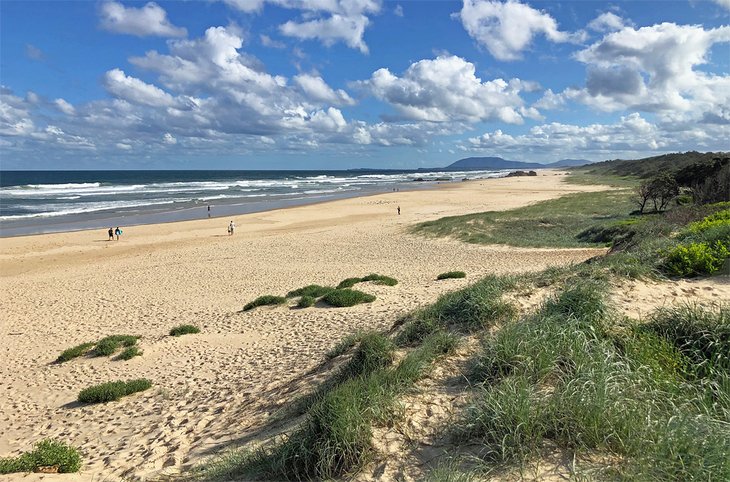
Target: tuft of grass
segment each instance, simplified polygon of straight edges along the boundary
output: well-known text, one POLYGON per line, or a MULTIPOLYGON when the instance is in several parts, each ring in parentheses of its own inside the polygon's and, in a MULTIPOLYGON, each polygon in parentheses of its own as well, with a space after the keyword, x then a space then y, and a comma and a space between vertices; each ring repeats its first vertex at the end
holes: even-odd
POLYGON ((457 279, 464 278, 466 277, 466 273, 462 271, 449 271, 451 272, 447 272, 439 274, 436 279, 438 280, 451 279, 457 279))
POLYGON ((136 346, 133 346, 126 348, 122 351, 118 357, 118 359, 127 361, 137 356, 140 356, 144 353, 136 346))
POLYGON ((118 400, 124 396, 145 390, 152 386, 152 382, 147 379, 136 379, 134 380, 109 382, 87 388, 81 391, 78 396, 78 401, 82 403, 100 403, 118 400))
POLYGON ((200 332, 199 328, 193 325, 188 324, 184 324, 172 328, 169 332, 170 336, 176 336, 174 337, 181 336, 187 334, 195 334, 200 332))
POLYGON ((396 342, 401 346, 412 345, 418 343, 428 336, 445 327, 451 325, 466 331, 472 331, 515 318, 518 309, 512 304, 501 299, 503 292, 516 284, 512 278, 489 276, 463 289, 448 293, 442 296, 432 305, 408 316, 403 327, 397 337, 396 342))
POLYGON ((313 306, 316 302, 317 299, 313 296, 303 295, 299 300, 296 306, 299 308, 307 308, 313 306))
POLYGON ((325 354, 325 359, 330 360, 335 358, 344 354, 348 351, 354 346, 359 343, 365 333, 357 331, 358 332, 348 335, 342 339, 331 349, 325 354))
POLYGON ((294 290, 287 293, 286 297, 289 298, 301 296, 306 296, 310 297, 319 298, 327 294, 335 289, 335 288, 313 284, 294 290))
POLYGON ((358 277, 348 278, 342 281, 338 284, 337 289, 342 289, 349 288, 353 287, 357 283, 370 281, 380 285, 393 286, 399 282, 396 279, 388 276, 372 273, 362 277, 358 277))
POLYGON ((17 457, 0 459, 0 474, 8 474, 22 472, 32 472, 44 468, 49 468, 54 469, 59 473, 73 473, 79 471, 81 464, 81 457, 77 449, 67 444, 49 439, 45 439, 35 444, 32 451, 24 453, 17 457))
POLYGON ((71 348, 65 350, 60 354, 56 360, 56 363, 62 363, 84 355, 96 344, 92 342, 90 343, 84 343, 71 348))
POLYGON ((363 303, 372 303, 376 298, 375 296, 357 290, 347 289, 336 289, 323 297, 322 300, 330 306, 339 307, 348 307, 363 303))
POLYGON ((113 336, 108 336, 99 341, 91 352, 92 356, 109 356, 113 354, 121 347, 130 347, 136 344, 139 338, 138 336, 124 335, 111 335, 113 336))
POLYGON ((287 299, 285 297, 270 295, 263 295, 248 303, 243 307, 243 311, 248 311, 259 306, 263 306, 272 305, 270 306, 280 305, 286 303, 287 299))

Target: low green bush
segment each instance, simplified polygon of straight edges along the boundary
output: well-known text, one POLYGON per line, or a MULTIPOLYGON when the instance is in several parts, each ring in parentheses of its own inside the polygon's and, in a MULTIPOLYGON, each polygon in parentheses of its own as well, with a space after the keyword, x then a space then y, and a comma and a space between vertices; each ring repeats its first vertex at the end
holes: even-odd
POLYGON ((466 273, 462 271, 449 271, 451 272, 447 272, 439 274, 436 279, 438 280, 451 279, 457 279, 464 278, 466 277, 466 273))
POLYGON ((696 234, 721 226, 730 226, 730 209, 725 209, 708 216, 700 221, 694 222, 687 227, 686 231, 692 234, 696 234))
POLYGON ((336 289, 323 297, 322 300, 330 306, 339 307, 348 307, 363 303, 372 303, 376 298, 375 296, 357 290, 347 289, 336 289))
POLYGON ((706 274, 707 275, 712 274, 720 270, 730 256, 730 251, 727 244, 717 240, 715 243, 711 244, 705 242, 686 244, 688 245, 681 244, 665 253, 667 258, 663 264, 664 271, 671 275, 685 277, 689 277, 706 274))
POLYGON ((74 358, 79 357, 87 353, 96 343, 84 343, 65 350, 60 354, 56 360, 56 363, 62 363, 70 360, 74 358))
POLYGON ((136 346, 133 346, 126 348, 122 351, 118 357, 118 359, 123 360, 129 360, 137 356, 141 356, 143 352, 136 346))
POLYGON ((342 281, 338 284, 337 289, 351 288, 353 286, 358 283, 363 282, 371 281, 375 284, 390 286, 394 286, 398 283, 396 279, 391 277, 373 273, 362 277, 358 277, 348 278, 342 281))
POLYGON ((264 306, 269 305, 274 306, 283 304, 287 302, 287 300, 285 297, 270 295, 263 295, 248 303, 243 307, 243 311, 248 311, 259 306, 264 306))
POLYGON ((195 334, 200 332, 199 328, 193 325, 187 324, 183 324, 185 325, 180 325, 173 328, 169 331, 170 336, 176 336, 174 337, 181 336, 187 334, 195 334))
POLYGON ((296 306, 299 308, 307 308, 313 306, 316 302, 317 298, 313 296, 305 295, 299 299, 299 300, 296 306))
POLYGON ((78 396, 78 401, 82 403, 99 403, 119 400, 124 396, 145 390, 152 386, 152 382, 147 379, 136 379, 134 380, 109 382, 87 388, 81 391, 78 396))
POLYGON ((91 352, 92 356, 109 356, 113 354, 121 347, 130 347, 136 344, 139 338, 138 336, 124 335, 113 335, 104 338, 98 342, 91 352))
POLYGON ((0 474, 6 474, 22 472, 32 472, 40 468, 47 468, 51 467, 56 468, 58 473, 73 473, 79 471, 81 464, 81 457, 77 449, 62 442, 55 441, 50 439, 45 439, 36 444, 31 452, 27 452, 17 457, 0 459, 0 474))
POLYGON ((335 288, 313 284, 294 290, 290 291, 285 297, 290 298, 300 296, 307 296, 317 298, 321 297, 334 290, 335 288))

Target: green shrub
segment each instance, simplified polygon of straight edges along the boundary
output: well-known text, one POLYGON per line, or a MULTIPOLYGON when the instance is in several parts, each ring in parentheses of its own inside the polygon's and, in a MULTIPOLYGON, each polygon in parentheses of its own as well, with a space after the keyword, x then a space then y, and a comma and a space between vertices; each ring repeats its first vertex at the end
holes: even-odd
POLYGON ((133 346, 126 348, 122 351, 118 357, 118 359, 123 360, 129 360, 137 356, 141 356, 143 352, 136 346, 133 346))
POLYGON ((299 308, 305 308, 313 306, 316 302, 316 298, 313 296, 303 295, 299 300, 296 306, 299 308))
POLYGON ((62 442, 55 441, 50 439, 45 439, 35 445, 33 450, 14 458, 8 458, 0 459, 0 474, 7 474, 21 472, 32 472, 42 467, 57 467, 58 473, 73 473, 79 471, 81 464, 81 458, 77 449, 62 442))
POLYGON ((87 388, 81 391, 78 396, 78 401, 82 403, 97 403, 115 401, 127 395, 145 390, 152 386, 151 380, 146 379, 138 379, 134 380, 109 382, 87 388))
POLYGON ((259 306, 272 305, 280 305, 286 303, 287 299, 285 297, 270 295, 263 295, 248 303, 243 307, 243 311, 248 311, 254 308, 259 306))
POLYGON ((348 278, 342 281, 338 284, 337 289, 351 288, 353 286, 358 283, 363 282, 371 281, 375 284, 393 286, 398 283, 396 279, 391 277, 386 276, 372 273, 363 277, 358 277, 348 278))
POLYGON ((136 344, 136 343, 139 338, 138 336, 124 335, 113 335, 104 338, 97 343, 91 353, 94 356, 109 356, 113 354, 121 347, 130 347, 136 344))
POLYGON ((671 250, 666 253, 666 259, 663 265, 664 270, 669 274, 677 276, 688 277, 705 274, 712 274, 720 270, 730 256, 730 251, 726 243, 719 241, 712 244, 704 243, 693 243, 686 245, 680 245, 671 250))
POLYGON ((398 283, 396 279, 391 277, 377 274, 369 274, 362 278, 363 282, 371 281, 375 283, 374 284, 390 286, 394 286, 398 283))
POLYGON ((183 324, 185 325, 180 325, 173 328, 169 331, 170 336, 176 336, 174 337, 181 336, 187 334, 195 334, 200 332, 199 328, 193 325, 187 324, 183 324))
POLYGON ((451 279, 455 279, 464 278, 466 277, 466 273, 462 271, 449 271, 451 272, 447 272, 439 274, 436 279, 438 280, 451 279))
POLYGON ((347 278, 339 283, 337 286, 337 289, 351 288, 352 287, 356 284, 362 281, 362 278, 358 277, 353 277, 351 278, 347 278))
POLYGON ((725 209, 708 216, 700 221, 694 222, 687 227, 686 231, 693 234, 700 233, 712 228, 720 226, 726 226, 730 225, 730 209, 725 209))
POLYGON ((87 353, 96 343, 84 343, 65 350, 60 354, 56 360, 56 363, 62 363, 70 360, 74 358, 79 357, 87 353))
POLYGON ((334 290, 334 288, 326 286, 322 286, 313 284, 294 290, 290 291, 285 297, 290 298, 300 296, 305 296, 317 298, 321 297, 334 290))
POLYGON ((372 302, 377 298, 374 296, 357 290, 347 289, 336 289, 323 297, 322 300, 330 306, 339 307, 348 307, 363 303, 368 303, 372 302))

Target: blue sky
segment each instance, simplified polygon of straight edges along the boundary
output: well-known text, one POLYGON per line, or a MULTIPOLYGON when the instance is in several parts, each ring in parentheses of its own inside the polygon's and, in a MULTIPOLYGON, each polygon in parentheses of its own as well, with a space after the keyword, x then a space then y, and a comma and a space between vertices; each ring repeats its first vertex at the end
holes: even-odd
POLYGON ((115 1, 0 1, 0 169, 274 169, 407 168, 441 166, 468 156, 499 156, 515 160, 549 162, 565 158, 598 160, 643 157, 681 150, 730 150, 730 0, 593 2, 510 1, 248 0, 149 2, 115 1))

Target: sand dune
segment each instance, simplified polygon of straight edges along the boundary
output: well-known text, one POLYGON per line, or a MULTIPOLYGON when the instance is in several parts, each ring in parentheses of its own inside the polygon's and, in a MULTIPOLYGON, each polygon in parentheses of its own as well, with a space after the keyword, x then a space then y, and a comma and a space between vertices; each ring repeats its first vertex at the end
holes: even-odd
POLYGON ((126 228, 120 242, 107 242, 104 230, 0 239, 0 394, 0 457, 16 454, 49 436, 78 446, 83 454, 83 472, 65 478, 76 481, 144 477, 190 465, 229 443, 247 437, 287 395, 286 387, 322 361, 322 354, 344 336, 358 329, 389 328, 396 318, 486 274, 531 271, 585 260, 604 251, 595 249, 528 249, 469 245, 446 239, 428 239, 408 234, 406 228, 416 222, 464 213, 511 208, 594 187, 567 185, 557 173, 546 172, 535 178, 513 178, 450 184, 423 191, 399 192, 235 217, 237 233, 230 237, 225 233, 229 218, 126 228), (347 277, 364 275, 373 271, 398 278, 396 287, 363 284, 360 288, 377 296, 375 303, 342 309, 316 307, 300 310, 285 306, 241 312, 243 304, 262 294, 280 294, 311 283, 334 284, 347 277), (112 334, 138 334, 144 355, 125 362, 106 358, 81 358, 59 365, 52 363, 63 349, 112 334), (74 402, 80 389, 106 381, 144 377, 153 380, 154 388, 112 403, 86 406, 74 402), (170 328, 183 322, 200 326, 202 333, 176 338, 166 336, 170 328), (467 280, 434 281, 438 273, 458 269, 468 273, 467 280), (403 214, 395 215, 399 204, 403 214))

